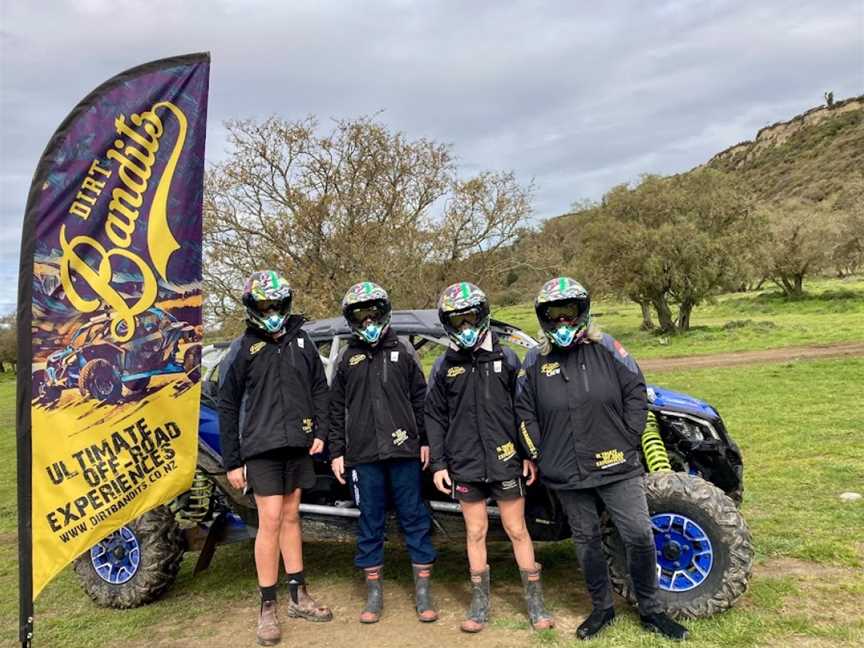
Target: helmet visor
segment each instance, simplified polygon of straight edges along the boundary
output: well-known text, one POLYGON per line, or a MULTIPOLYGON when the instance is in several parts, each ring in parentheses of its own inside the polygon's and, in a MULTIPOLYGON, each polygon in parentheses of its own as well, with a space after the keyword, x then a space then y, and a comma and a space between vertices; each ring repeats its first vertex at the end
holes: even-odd
POLYGON ((472 327, 477 327, 481 321, 481 315, 478 309, 473 309, 465 311, 451 314, 447 316, 449 324, 457 331, 463 328, 466 323, 472 327))
POLYGON ((540 310, 541 317, 546 322, 558 322, 562 321, 574 323, 578 321, 585 312, 587 305, 585 301, 575 299, 563 302, 556 302, 543 306, 540 310))
POLYGON ((373 304, 358 307, 349 311, 348 316, 351 322, 356 325, 361 325, 367 320, 371 320, 374 322, 380 322, 384 314, 382 309, 378 306, 373 304))

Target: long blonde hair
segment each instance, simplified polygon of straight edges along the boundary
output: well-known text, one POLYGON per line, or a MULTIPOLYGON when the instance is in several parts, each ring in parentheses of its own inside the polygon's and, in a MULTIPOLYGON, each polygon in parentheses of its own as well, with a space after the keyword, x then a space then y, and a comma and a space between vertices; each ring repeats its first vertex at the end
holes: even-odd
MULTIPOLYGON (((592 319, 589 323, 586 335, 582 340, 592 343, 598 343, 601 341, 603 334, 601 328, 592 319)), ((541 355, 548 355, 553 347, 541 327, 538 331, 537 337, 540 343, 540 351, 541 355)))

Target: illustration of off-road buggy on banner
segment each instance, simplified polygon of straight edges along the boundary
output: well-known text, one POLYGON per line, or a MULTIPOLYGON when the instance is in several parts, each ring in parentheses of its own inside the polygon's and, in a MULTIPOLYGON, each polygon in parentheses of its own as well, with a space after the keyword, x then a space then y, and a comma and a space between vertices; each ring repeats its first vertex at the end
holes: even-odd
POLYGON ((120 400, 124 387, 131 392, 143 391, 154 376, 184 372, 196 381, 200 373, 200 344, 186 344, 201 339, 194 327, 177 319, 160 308, 152 307, 136 317, 136 334, 127 342, 117 343, 111 335, 111 320, 106 312, 95 315, 80 325, 72 334, 66 347, 49 354, 44 367, 34 371, 32 375, 32 395, 40 403, 47 406, 55 405, 61 397, 63 390, 77 388, 83 396, 99 401, 114 402, 120 400))
MULTIPOLYGON (((646 488, 655 538, 660 597, 672 614, 690 618, 707 617, 730 608, 748 587, 754 553, 750 532, 737 506, 743 496, 743 459, 716 409, 698 399, 655 386, 649 386, 649 425, 643 438, 646 488)), ((166 506, 160 506, 114 533, 77 559, 75 568, 87 593, 100 605, 125 608, 156 600, 175 580, 184 551, 200 551, 196 572, 208 566, 218 544, 249 539, 258 527, 254 499, 229 487, 222 464, 215 396, 218 389, 219 361, 228 350, 228 344, 205 347, 203 357, 205 369, 200 420, 198 467, 191 489, 166 506)), ((305 539, 353 541, 359 512, 347 487, 336 482, 326 461, 316 461, 317 484, 304 492, 301 505, 305 539)), ((554 493, 537 483, 527 489, 526 518, 533 540, 560 541, 570 537, 567 521, 554 493)), ((435 310, 393 311, 391 327, 420 352, 449 344, 435 310)), ((465 541, 460 506, 436 490, 427 472, 423 486, 438 542, 465 541)), ((351 334, 342 318, 308 322, 304 328, 316 343, 330 380, 337 357, 351 334)), ((633 600, 624 548, 613 526, 605 521, 604 542, 614 586, 621 595, 633 600)), ((524 349, 535 347, 538 342, 515 327, 493 320, 492 328, 505 343, 524 349)), ((496 505, 490 505, 490 539, 506 539, 496 505)))

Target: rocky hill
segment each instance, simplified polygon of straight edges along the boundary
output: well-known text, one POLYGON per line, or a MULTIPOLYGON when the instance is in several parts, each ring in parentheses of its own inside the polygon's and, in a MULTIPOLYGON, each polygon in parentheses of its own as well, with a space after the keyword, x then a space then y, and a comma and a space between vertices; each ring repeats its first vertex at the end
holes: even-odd
POLYGON ((789 198, 799 198, 814 202, 833 201, 856 189, 864 180, 864 95, 832 104, 831 108, 824 106, 814 108, 787 121, 779 122, 760 130, 754 140, 738 143, 717 154, 703 165, 738 175, 743 184, 750 188, 758 199, 768 201, 789 198))

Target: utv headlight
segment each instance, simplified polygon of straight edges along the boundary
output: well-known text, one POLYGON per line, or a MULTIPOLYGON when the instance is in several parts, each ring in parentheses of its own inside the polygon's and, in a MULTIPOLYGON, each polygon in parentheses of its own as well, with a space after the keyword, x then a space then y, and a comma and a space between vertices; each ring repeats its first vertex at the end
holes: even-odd
POLYGON ((694 442, 701 441, 708 439, 719 439, 719 436, 714 427, 711 423, 698 417, 676 412, 660 411, 667 423, 682 436, 687 439, 694 442))

